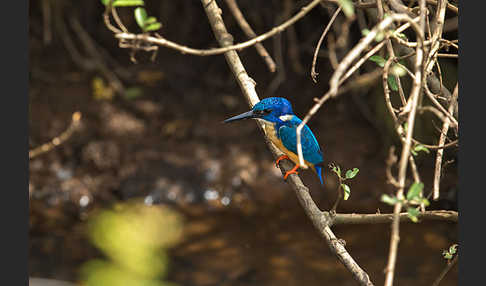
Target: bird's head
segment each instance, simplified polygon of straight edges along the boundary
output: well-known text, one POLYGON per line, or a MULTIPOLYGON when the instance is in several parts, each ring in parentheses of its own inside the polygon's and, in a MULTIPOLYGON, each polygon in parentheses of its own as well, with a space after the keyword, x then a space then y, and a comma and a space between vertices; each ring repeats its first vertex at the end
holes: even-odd
POLYGON ((292 107, 290 103, 287 99, 280 97, 270 97, 262 100, 255 105, 253 107, 250 111, 241 114, 230 118, 223 121, 226 123, 239 120, 248 119, 261 119, 270 122, 274 123, 282 121, 281 117, 288 115, 293 115, 292 107))

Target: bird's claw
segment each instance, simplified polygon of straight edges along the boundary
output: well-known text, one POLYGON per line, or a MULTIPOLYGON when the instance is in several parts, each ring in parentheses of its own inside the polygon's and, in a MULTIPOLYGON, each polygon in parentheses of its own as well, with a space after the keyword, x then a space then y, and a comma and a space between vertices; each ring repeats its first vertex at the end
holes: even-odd
POLYGON ((291 170, 286 172, 286 174, 284 176, 284 180, 286 180, 289 175, 292 174, 298 174, 297 169, 301 166, 299 165, 295 165, 295 167, 291 170))
POLYGON ((275 164, 278 169, 278 164, 281 160, 285 159, 289 159, 290 158, 286 155, 284 155, 280 156, 276 161, 275 164))

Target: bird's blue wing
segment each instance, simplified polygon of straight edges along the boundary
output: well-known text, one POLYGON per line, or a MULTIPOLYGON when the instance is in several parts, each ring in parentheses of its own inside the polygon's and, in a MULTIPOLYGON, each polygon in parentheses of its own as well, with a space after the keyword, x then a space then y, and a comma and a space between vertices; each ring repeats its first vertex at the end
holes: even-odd
MULTIPOLYGON (((314 135, 308 126, 304 125, 301 134, 301 140, 303 155, 304 159, 309 162, 313 164, 318 164, 323 162, 323 155, 319 145, 314 135)), ((296 130, 298 126, 302 121, 298 117, 294 116, 291 120, 285 122, 278 130, 278 135, 282 141, 283 145, 289 150, 297 154, 297 141, 296 130)))

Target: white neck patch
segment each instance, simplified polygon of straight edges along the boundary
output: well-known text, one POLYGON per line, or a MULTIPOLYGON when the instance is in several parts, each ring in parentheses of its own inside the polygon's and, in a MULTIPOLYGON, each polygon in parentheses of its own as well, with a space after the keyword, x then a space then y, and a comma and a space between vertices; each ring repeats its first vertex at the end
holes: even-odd
POLYGON ((293 115, 283 115, 278 118, 283 121, 288 121, 292 119, 293 117, 293 115))

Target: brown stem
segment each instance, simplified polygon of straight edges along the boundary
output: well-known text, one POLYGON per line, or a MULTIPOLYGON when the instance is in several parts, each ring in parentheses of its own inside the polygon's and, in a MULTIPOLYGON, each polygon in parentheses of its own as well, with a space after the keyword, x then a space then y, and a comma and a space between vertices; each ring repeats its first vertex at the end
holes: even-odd
MULTIPOLYGON (((387 214, 356 214, 335 214, 333 221, 333 225, 340 224, 370 224, 387 223, 391 223, 393 219, 394 215, 393 213, 387 214)), ((444 211, 426 211, 418 214, 417 218, 424 220, 434 220, 454 222, 457 223, 458 221, 458 213, 454 211, 444 211)), ((411 222, 406 212, 399 213, 399 218, 400 222, 411 222)))

